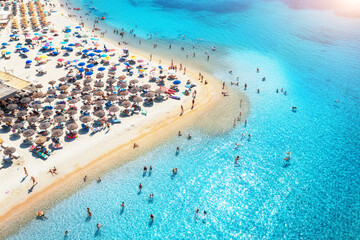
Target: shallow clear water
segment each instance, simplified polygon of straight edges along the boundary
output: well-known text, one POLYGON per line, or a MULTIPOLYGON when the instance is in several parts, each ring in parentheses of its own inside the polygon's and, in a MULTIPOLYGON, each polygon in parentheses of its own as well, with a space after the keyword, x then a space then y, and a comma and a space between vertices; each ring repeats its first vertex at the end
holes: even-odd
POLYGON ((282 239, 357 239, 360 235, 360 194, 359 109, 360 19, 352 19, 335 16, 329 11, 292 9, 278 1, 233 1, 229 0, 203 1, 176 0, 170 1, 157 0, 107 1, 96 0, 91 4, 99 9, 94 14, 101 16, 107 10, 107 22, 118 28, 135 29, 136 35, 146 38, 148 33, 157 33, 155 38, 171 42, 177 47, 184 44, 208 47, 215 46, 226 54, 217 57, 218 61, 227 62, 229 68, 214 73, 218 78, 233 82, 238 75, 242 86, 247 83, 252 109, 247 126, 239 125, 229 133, 216 137, 210 137, 192 128, 193 140, 175 137, 172 141, 102 177, 102 183, 94 183, 65 200, 46 213, 49 218, 44 221, 34 220, 9 239, 61 239, 65 230, 69 230, 69 239, 147 239, 151 238, 190 239, 282 239), (143 165, 153 165, 154 170, 150 176, 142 176, 143 165), (207 221, 203 221, 203 214, 194 219, 195 208, 208 211, 207 221), (288 151, 293 152, 290 165, 284 165, 283 159, 288 151), (93 218, 87 219, 86 207, 92 208, 93 218), (177 166, 179 174, 172 179, 171 170, 177 166), (289 94, 275 93, 277 88, 285 88, 289 94), (236 167, 233 162, 236 155, 243 157, 236 167), (149 225, 149 216, 152 212, 155 216, 155 223, 149 225), (241 133, 251 134, 253 139, 241 138, 241 133), (137 186, 140 182, 145 186, 139 195, 137 186), (156 194, 152 203, 147 200, 150 193, 156 194), (96 231, 97 222, 105 225, 100 231, 96 231), (175 157, 176 146, 181 146, 181 153, 175 157), (242 144, 238 149, 234 149, 234 141, 242 144), (120 205, 124 200, 126 207, 122 213, 120 205), (185 40, 178 39, 179 34, 187 36, 185 40), (297 106, 297 113, 291 111, 291 106, 297 106), (233 75, 226 73, 229 69, 233 69, 233 75), (255 73, 258 66, 261 73, 255 73), (260 81, 266 75, 266 82, 260 81))

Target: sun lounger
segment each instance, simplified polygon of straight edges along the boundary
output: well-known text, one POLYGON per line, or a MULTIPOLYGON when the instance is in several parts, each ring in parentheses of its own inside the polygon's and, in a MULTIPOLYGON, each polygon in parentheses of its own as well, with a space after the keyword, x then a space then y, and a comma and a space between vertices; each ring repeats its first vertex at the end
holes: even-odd
POLYGON ((12 161, 12 158, 8 155, 3 154, 3 161, 8 162, 8 163, 12 161))
POLYGON ((12 155, 13 158, 18 159, 20 156, 20 154, 16 152, 15 151, 12 155))

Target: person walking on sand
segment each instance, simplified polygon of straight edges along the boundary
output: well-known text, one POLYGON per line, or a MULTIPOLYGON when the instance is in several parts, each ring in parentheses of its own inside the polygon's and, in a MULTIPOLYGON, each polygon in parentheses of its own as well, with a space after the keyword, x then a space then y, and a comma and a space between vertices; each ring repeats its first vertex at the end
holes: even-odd
POLYGON ((139 147, 139 145, 135 143, 134 143, 133 147, 134 149, 138 147, 139 147))
POLYGON ((223 82, 222 90, 223 89, 225 88, 225 82, 223 82))
POLYGON ((192 99, 192 105, 191 109, 193 109, 194 108, 195 100, 196 99, 192 99))
POLYGON ((24 172, 27 177, 28 175, 28 173, 26 167, 24 167, 24 172))
POLYGON ((38 183, 32 175, 31 179, 33 183, 33 186, 37 184, 38 183))
POLYGON ((179 115, 183 115, 184 111, 183 105, 181 105, 181 114, 179 115))

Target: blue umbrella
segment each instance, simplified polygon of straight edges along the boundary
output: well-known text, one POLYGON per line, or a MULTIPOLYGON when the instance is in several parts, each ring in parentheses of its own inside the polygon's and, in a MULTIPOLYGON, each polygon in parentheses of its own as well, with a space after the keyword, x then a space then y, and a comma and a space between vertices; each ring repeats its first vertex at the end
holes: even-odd
POLYGON ((35 36, 39 35, 39 33, 34 33, 35 36))
POLYGON ((74 28, 79 29, 81 28, 81 26, 77 26, 74 28))
POLYGON ((32 63, 32 60, 28 60, 27 59, 26 64, 32 63))
POLYGON ((71 29, 67 29, 66 28, 65 33, 67 33, 71 32, 71 29))
POLYGON ((181 81, 177 80, 176 80, 172 83, 176 85, 177 85, 181 83, 181 81))
POLYGON ((1 44, 4 46, 8 44, 8 43, 5 42, 1 44))
POLYGON ((6 52, 7 55, 11 54, 10 50, 9 52, 6 52))
POLYGON ((11 34, 10 37, 15 37, 15 34, 11 34))
POLYGON ((69 46, 75 46, 75 44, 71 43, 69 44, 67 45, 69 46))
POLYGON ((16 45, 15 48, 19 49, 23 46, 18 45, 16 45))
POLYGON ((101 51, 103 50, 97 50, 94 52, 99 53, 103 52, 101 51))
POLYGON ((47 50, 52 51, 56 50, 54 49, 56 48, 50 48, 47 50))
POLYGON ((105 69, 105 67, 102 67, 98 68, 98 71, 104 71, 105 69))
POLYGON ((94 65, 93 64, 89 64, 85 67, 90 68, 94 67, 94 65))
POLYGON ((127 66, 130 66, 130 64, 128 63, 123 63, 127 66))
POLYGON ((53 52, 53 54, 57 55, 59 53, 57 52, 53 52))
POLYGON ((66 50, 71 51, 73 49, 71 47, 67 47, 66 50))
POLYGON ((20 37, 20 35, 15 35, 15 37, 20 37))
POLYGON ((84 66, 86 64, 84 62, 80 62, 79 64, 78 62, 78 66, 84 66))
POLYGON ((51 46, 55 45, 51 42, 47 44, 49 45, 47 46, 51 46))
POLYGON ((101 57, 107 57, 107 54, 102 54, 101 57))
POLYGON ((89 76, 93 74, 93 72, 89 71, 90 72, 86 72, 85 75, 89 76))
POLYGON ((44 46, 41 48, 45 49, 48 49, 48 46, 44 46))
POLYGON ((83 68, 80 68, 79 71, 81 73, 85 71, 83 68))
POLYGON ((96 53, 91 53, 87 55, 91 57, 96 55, 94 54, 96 53))
POLYGON ((22 43, 17 43, 17 45, 22 45, 22 43))
POLYGON ((86 53, 90 51, 87 49, 82 50, 83 53, 86 53))
POLYGON ((24 52, 29 52, 30 50, 26 48, 20 49, 24 52))

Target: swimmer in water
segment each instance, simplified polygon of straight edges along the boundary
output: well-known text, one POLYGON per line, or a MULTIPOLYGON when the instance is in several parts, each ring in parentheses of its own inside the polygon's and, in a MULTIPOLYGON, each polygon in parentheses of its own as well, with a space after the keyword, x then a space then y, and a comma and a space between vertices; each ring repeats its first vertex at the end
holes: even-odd
POLYGON ((180 130, 178 133, 178 136, 182 136, 182 132, 180 130))
POLYGON ((122 209, 126 208, 125 207, 125 205, 123 201, 121 205, 122 209))
POLYGON ((192 138, 191 134, 188 134, 188 139, 190 140, 192 138))
POLYGON ((149 170, 152 171, 153 167, 152 169, 152 165, 150 165, 149 170))
POLYGON ((90 208, 87 208, 89 218, 90 217, 92 216, 91 210, 90 212, 90 208))
POLYGON ((196 219, 198 217, 199 209, 196 209, 195 215, 196 219))
POLYGON ((150 219, 153 223, 154 219, 154 215, 152 213, 150 216, 150 219))
POLYGON ((100 229, 102 227, 104 226, 99 223, 97 223, 97 228, 100 229))
POLYGON ((179 169, 175 168, 172 170, 173 174, 173 175, 177 174, 178 170, 179 169))
POLYGON ((139 187, 140 192, 141 191, 143 186, 142 185, 140 182, 139 187))
POLYGON ((143 169, 144 171, 145 173, 147 171, 147 167, 145 165, 143 169))
POLYGON ((96 181, 99 183, 102 181, 101 177, 98 177, 100 178, 96 181))

